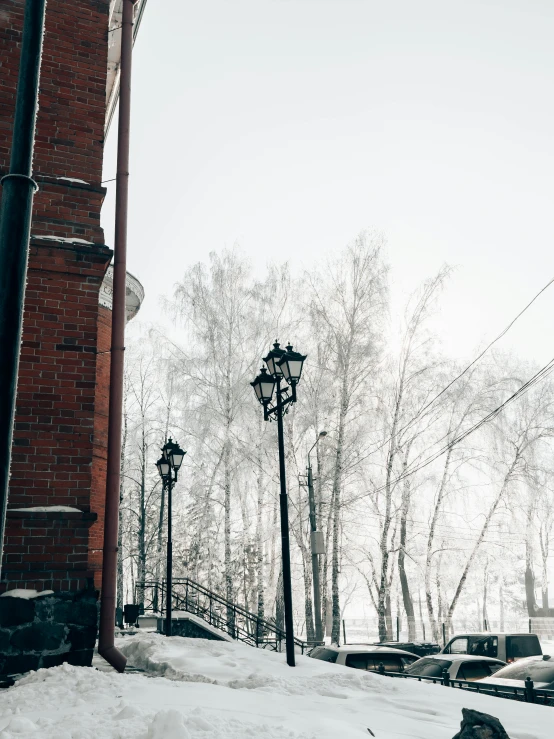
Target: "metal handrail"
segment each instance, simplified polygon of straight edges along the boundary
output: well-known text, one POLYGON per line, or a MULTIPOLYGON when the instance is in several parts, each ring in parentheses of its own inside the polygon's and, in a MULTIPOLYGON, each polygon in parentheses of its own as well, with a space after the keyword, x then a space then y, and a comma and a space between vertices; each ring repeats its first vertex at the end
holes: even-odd
MULTIPOLYGON (((231 637, 253 646, 279 651, 286 638, 286 632, 275 624, 249 611, 239 604, 234 603, 189 578, 173 578, 171 595, 173 606, 176 610, 183 610, 201 617, 211 625, 227 632, 231 637), (207 602, 202 606, 198 598, 204 598, 207 602), (226 612, 226 618, 222 615, 221 611, 226 612), (214 605, 220 608, 214 610, 214 605)), ((164 603, 166 596, 166 582, 144 581, 135 584, 135 594, 141 593, 139 600, 144 600, 149 589, 152 593, 150 601, 145 601, 144 610, 155 612, 153 607, 155 598, 164 603)), ((323 643, 315 641, 305 641, 295 637, 294 642, 302 654, 307 650, 323 643)))

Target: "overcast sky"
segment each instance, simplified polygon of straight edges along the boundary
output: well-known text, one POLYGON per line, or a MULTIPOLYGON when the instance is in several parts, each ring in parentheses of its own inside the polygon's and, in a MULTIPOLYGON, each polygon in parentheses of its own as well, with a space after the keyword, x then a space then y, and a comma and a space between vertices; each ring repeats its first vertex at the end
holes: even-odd
MULTIPOLYGON (((444 299, 439 328, 449 352, 469 357, 477 344, 496 335, 554 274, 553 218, 554 186, 554 5, 546 0, 437 0, 149 0, 134 51, 128 268, 143 282, 147 296, 140 315, 143 321, 162 321, 159 299, 191 263, 207 259, 209 252, 237 242, 260 271, 269 260, 289 260, 295 271, 312 266, 326 253, 341 248, 363 228, 373 227, 386 232, 395 304, 399 306, 422 279, 436 272, 444 262, 458 266, 444 299)), ((543 364, 554 355, 552 336, 554 285, 501 344, 543 364)), ((102 214, 107 244, 113 245, 113 182, 102 214)), ((105 180, 115 176, 116 122, 106 146, 105 180)))

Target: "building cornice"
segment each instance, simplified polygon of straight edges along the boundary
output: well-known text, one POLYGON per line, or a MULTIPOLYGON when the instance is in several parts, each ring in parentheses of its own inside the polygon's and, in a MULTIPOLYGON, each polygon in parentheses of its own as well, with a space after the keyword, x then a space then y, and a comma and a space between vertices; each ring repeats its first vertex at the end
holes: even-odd
MULTIPOLYGON (((105 135, 107 135, 110 125, 119 97, 120 73, 122 12, 123 0, 110 0, 108 42, 108 62, 106 88, 106 102, 105 135)), ((133 43, 135 43, 147 0, 137 0, 134 9, 133 43)))
MULTIPOLYGON (((144 288, 137 278, 127 271, 126 282, 126 318, 128 322, 134 318, 139 310, 144 298, 144 288)), ((113 266, 110 265, 100 288, 99 295, 99 304, 111 310, 113 305, 113 266)))

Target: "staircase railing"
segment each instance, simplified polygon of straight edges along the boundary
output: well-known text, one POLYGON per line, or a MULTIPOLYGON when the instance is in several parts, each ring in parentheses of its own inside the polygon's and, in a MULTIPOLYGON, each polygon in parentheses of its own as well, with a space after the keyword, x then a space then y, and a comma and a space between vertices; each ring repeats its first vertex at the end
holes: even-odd
MULTIPOLYGON (((171 596, 172 609, 174 617, 178 617, 178 612, 183 611, 199 617, 212 626, 226 633, 233 638, 255 647, 280 652, 285 644, 285 631, 279 628, 274 622, 261 618, 256 614, 195 582, 188 578, 174 578, 171 596)), ((165 613, 165 606, 167 591, 165 582, 144 581, 135 584, 135 602, 144 603, 144 613, 160 614, 165 613)), ((302 640, 295 637, 295 645, 302 654, 322 642, 302 640)))

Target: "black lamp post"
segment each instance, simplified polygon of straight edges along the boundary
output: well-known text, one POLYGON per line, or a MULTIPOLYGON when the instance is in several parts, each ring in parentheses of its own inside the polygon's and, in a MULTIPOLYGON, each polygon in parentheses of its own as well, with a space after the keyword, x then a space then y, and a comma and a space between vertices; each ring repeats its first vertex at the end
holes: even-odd
POLYGON ((171 636, 172 632, 172 489, 178 478, 178 472, 186 453, 170 438, 165 444, 162 450, 162 455, 156 463, 163 485, 167 489, 168 497, 168 524, 167 547, 166 574, 166 625, 165 632, 166 636, 171 636))
POLYGON ((283 423, 283 416, 288 404, 296 402, 296 388, 301 376, 303 364, 306 356, 294 351, 292 346, 288 345, 285 350, 280 347, 279 343, 275 342, 273 348, 264 359, 268 369, 262 368, 259 374, 251 384, 259 401, 264 407, 264 420, 269 421, 273 415, 277 417, 280 478, 280 507, 283 579, 287 662, 288 666, 295 666, 292 596, 288 511, 286 480, 283 423), (270 406, 274 391, 276 392, 276 403, 270 406), (283 377, 287 384, 282 388, 283 377))

